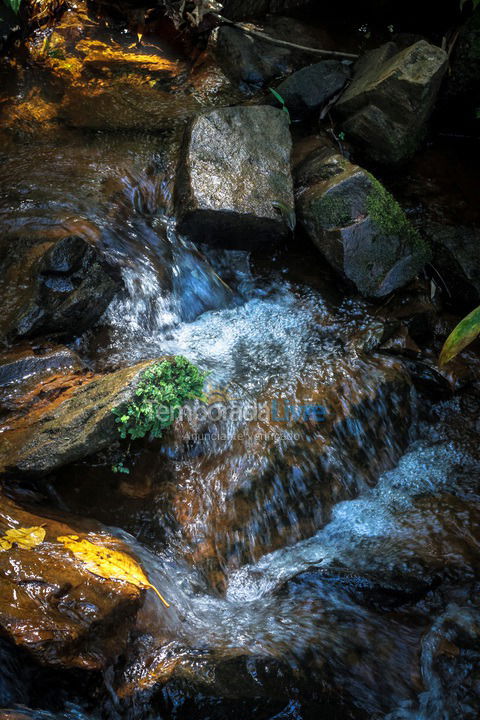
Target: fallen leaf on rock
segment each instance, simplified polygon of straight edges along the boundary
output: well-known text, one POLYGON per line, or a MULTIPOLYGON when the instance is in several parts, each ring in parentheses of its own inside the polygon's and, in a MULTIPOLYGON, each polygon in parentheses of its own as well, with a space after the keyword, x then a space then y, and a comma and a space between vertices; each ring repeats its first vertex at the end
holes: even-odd
POLYGON ((22 549, 31 549, 42 543, 45 538, 46 532, 44 528, 40 526, 35 526, 27 528, 21 528, 9 529, 0 539, 0 551, 10 550, 15 545, 22 549))
POLYGON ((132 584, 139 588, 152 588, 167 608, 169 604, 157 589, 149 581, 139 564, 130 556, 120 551, 113 550, 107 547, 95 544, 85 539, 81 540, 76 535, 59 536, 57 540, 70 550, 77 559, 83 562, 88 570, 94 574, 106 579, 124 581, 132 584))

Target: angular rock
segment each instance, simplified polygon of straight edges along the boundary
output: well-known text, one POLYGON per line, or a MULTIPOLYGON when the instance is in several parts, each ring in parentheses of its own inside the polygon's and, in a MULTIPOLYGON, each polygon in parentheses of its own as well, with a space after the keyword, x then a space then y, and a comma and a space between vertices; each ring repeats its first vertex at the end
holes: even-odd
POLYGON ((431 243, 433 255, 433 265, 440 274, 442 283, 446 285, 451 303, 466 309, 471 309, 480 304, 480 232, 475 228, 443 225, 439 223, 428 223, 425 228, 425 232, 431 243))
POLYGON ((21 508, 2 495, 0 506, 0 521, 2 532, 8 528, 42 526, 46 532, 45 540, 35 548, 23 549, 16 546, 0 552, 0 624, 1 632, 19 648, 25 650, 43 666, 92 670, 105 669, 124 649, 137 612, 141 605, 143 592, 132 584, 101 578, 88 571, 83 563, 77 559, 56 540, 60 536, 74 534, 123 552, 132 553, 123 541, 106 534, 103 527, 93 523, 81 525, 79 521, 47 518, 21 508))
POLYGON ((373 175, 353 164, 330 148, 326 147, 311 152, 296 168, 296 196, 298 217, 308 235, 329 263, 346 279, 352 282, 364 296, 381 297, 404 285, 414 278, 428 258, 428 248, 409 222, 398 204, 373 175))
POLYGON ((397 163, 406 159, 414 153, 422 138, 427 121, 433 108, 448 61, 445 51, 424 41, 420 41, 400 52, 394 43, 389 43, 365 55, 357 64, 352 81, 335 107, 343 121, 342 127, 348 138, 357 143, 367 157, 381 163, 397 163))
POLYGON ((341 91, 350 77, 351 73, 349 65, 335 60, 324 60, 297 71, 277 86, 277 91, 283 98, 287 107, 294 117, 300 117, 319 110, 341 91))
POLYGON ((66 464, 108 448, 119 436, 112 409, 131 400, 143 372, 153 361, 148 361, 104 376, 93 375, 60 377, 58 383, 51 387, 51 393, 40 385, 37 400, 27 408, 28 411, 9 421, 3 429, 0 456, 0 469, 4 471, 16 471, 35 474, 48 473, 66 464))
POLYGON ((90 238, 60 226, 48 228, 38 226, 22 237, 14 237, 4 234, 0 243, 0 292, 4 301, 4 310, 0 323, 0 335, 9 338, 36 335, 40 333, 81 333, 98 319, 112 299, 119 286, 119 281, 112 268, 90 238), (18 284, 19 277, 23 281, 18 284))
POLYGON ((293 211, 293 190, 290 166, 291 141, 288 120, 285 113, 267 106, 225 108, 208 113, 194 120, 186 132, 177 174, 175 190, 179 231, 193 241, 214 244, 225 247, 249 247, 262 242, 283 240, 289 233, 288 223, 293 211))

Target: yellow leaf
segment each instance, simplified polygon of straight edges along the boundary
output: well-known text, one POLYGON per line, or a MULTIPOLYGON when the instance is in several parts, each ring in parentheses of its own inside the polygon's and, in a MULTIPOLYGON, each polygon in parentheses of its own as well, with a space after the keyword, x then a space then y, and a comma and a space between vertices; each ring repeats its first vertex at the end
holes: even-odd
POLYGON ((44 528, 39 526, 35 526, 27 528, 21 528, 9 529, 0 540, 0 550, 9 550, 15 545, 22 549, 31 549, 42 543, 45 538, 46 532, 44 528))
POLYGON ((169 604, 156 588, 151 584, 139 564, 130 556, 125 553, 92 543, 85 539, 81 540, 75 535, 57 537, 57 540, 70 550, 77 559, 83 562, 88 570, 92 573, 106 579, 124 581, 132 584, 139 588, 152 588, 167 608, 169 604))

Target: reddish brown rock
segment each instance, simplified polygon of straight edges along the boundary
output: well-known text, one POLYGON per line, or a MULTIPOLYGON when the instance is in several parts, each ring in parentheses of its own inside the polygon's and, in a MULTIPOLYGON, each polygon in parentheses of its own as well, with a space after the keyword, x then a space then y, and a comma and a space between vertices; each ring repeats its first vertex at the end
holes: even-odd
POLYGON ((127 553, 129 549, 123 542, 104 532, 101 525, 46 517, 20 508, 7 498, 2 496, 0 508, 0 530, 3 535, 8 528, 42 526, 46 532, 45 540, 35 548, 23 549, 15 546, 9 550, 0 551, 0 630, 19 647, 26 649, 43 665, 61 666, 66 668, 103 669, 122 652, 143 599, 143 592, 131 584, 114 580, 107 580, 94 575, 57 540, 59 536, 73 534, 127 553))

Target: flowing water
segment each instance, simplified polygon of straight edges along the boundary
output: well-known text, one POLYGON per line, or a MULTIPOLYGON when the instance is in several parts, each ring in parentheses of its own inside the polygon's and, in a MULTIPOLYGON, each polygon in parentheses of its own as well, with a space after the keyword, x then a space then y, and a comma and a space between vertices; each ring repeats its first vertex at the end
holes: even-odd
MULTIPOLYGON (((66 510, 98 518, 133 545, 148 575, 173 604, 168 611, 148 594, 128 655, 106 679, 102 706, 93 708, 86 697, 57 716, 69 720, 92 717, 141 719, 236 718, 299 720, 316 717, 403 720, 477 719, 480 610, 476 598, 480 510, 478 450, 476 432, 479 404, 473 392, 432 405, 419 400, 401 361, 377 351, 383 328, 375 307, 343 297, 308 247, 261 253, 196 248, 176 234, 171 212, 172 137, 86 136, 73 132, 58 145, 34 146, 18 147, 4 148, 2 170, 10 183, 2 198, 2 227, 17 236, 43 223, 51 227, 71 222, 93 234, 120 279, 120 289, 96 325, 76 341, 75 348, 92 369, 112 369, 150 358, 181 353, 209 372, 207 412, 183 418, 160 442, 140 445, 133 452, 131 476, 115 477, 101 458, 81 462, 47 481, 51 502, 66 510)), ((52 717, 27 710, 3 717, 52 717)))

